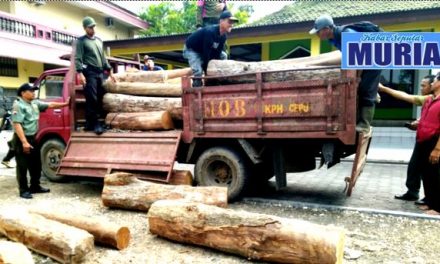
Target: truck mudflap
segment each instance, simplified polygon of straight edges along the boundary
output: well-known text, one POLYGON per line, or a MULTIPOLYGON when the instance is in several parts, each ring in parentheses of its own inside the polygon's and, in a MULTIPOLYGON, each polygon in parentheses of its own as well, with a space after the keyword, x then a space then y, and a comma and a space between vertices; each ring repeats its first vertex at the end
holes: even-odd
POLYGON ((162 182, 169 182, 172 172, 177 150, 181 136, 181 131, 174 131, 148 132, 126 132, 122 133, 112 132, 108 132, 98 136, 90 132, 76 132, 72 133, 63 158, 57 172, 58 175, 69 176, 103 177, 108 173, 125 171, 136 174, 139 177, 144 179, 162 182))
POLYGON ((350 177, 346 177, 345 179, 347 186, 347 190, 346 195, 351 196, 354 187, 358 178, 362 172, 364 167, 366 163, 367 157, 368 152, 372 137, 372 127, 369 133, 358 133, 357 137, 356 152, 353 164, 351 175, 350 177))

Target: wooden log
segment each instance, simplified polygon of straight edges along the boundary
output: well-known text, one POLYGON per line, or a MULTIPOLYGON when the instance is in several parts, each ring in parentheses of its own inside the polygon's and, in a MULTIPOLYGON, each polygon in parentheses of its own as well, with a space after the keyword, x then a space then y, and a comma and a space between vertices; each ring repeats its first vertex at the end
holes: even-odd
POLYGON ((124 249, 128 246, 130 239, 130 231, 128 227, 122 226, 100 219, 95 219, 88 217, 76 215, 58 213, 54 212, 45 211, 37 210, 31 210, 30 213, 40 215, 48 219, 52 220, 87 231, 94 236, 95 242, 104 245, 110 246, 116 248, 120 250, 124 249))
POLYGON ((151 233, 175 241, 203 246, 243 256, 249 259, 272 262, 287 263, 342 263, 343 256, 344 232, 338 229, 322 226, 304 221, 241 211, 230 210, 208 205, 178 201, 163 200, 153 203, 148 213, 149 228, 151 233))
POLYGON ((147 112, 125 113, 110 113, 106 115, 105 123, 113 128, 121 129, 126 130, 141 130, 145 131, 152 130, 168 130, 174 128, 172 117, 168 111, 156 111, 152 112, 147 112))
POLYGON ((132 210, 148 211, 152 203, 159 200, 173 200, 182 199, 190 201, 203 203, 223 207, 227 207, 227 188, 223 187, 195 187, 183 185, 169 185, 153 183, 137 179, 134 175, 127 173, 113 173, 105 176, 104 183, 104 187, 101 196, 104 206, 115 208, 134 209, 132 210))
POLYGON ((163 83, 170 79, 186 76, 190 76, 192 74, 192 70, 189 68, 182 69, 171 70, 161 71, 148 71, 128 72, 113 74, 117 82, 136 82, 157 83, 163 83))
POLYGON ((31 252, 21 243, 12 242, 8 241, 0 241, 0 264, 34 264, 34 261, 32 257, 31 252))
POLYGON ((187 185, 192 186, 193 184, 193 176, 191 172, 187 170, 173 170, 170 180, 169 184, 174 185, 187 185))
POLYGON ((103 105, 104 109, 108 112, 122 113, 133 112, 140 112, 163 111, 168 111, 171 115, 173 119, 182 120, 182 98, 151 97, 146 97, 127 95, 107 93, 104 97, 103 101, 103 105))
POLYGON ((257 76, 253 73, 262 72, 262 79, 266 82, 271 82, 307 80, 329 78, 340 78, 341 74, 341 71, 339 67, 330 69, 327 69, 323 66, 309 66, 302 64, 295 64, 283 63, 284 60, 256 62, 244 62, 228 60, 212 60, 209 62, 207 75, 219 77, 210 80, 210 83, 217 82, 221 84, 248 83, 255 82, 257 76), (233 77, 222 77, 229 75, 235 75, 237 74, 247 74, 233 77), (275 72, 266 72, 268 71, 277 71, 275 72), (306 70, 299 70, 301 69, 308 69, 306 70))
POLYGON ((51 220, 45 218, 39 215, 31 214, 24 210, 17 210, 17 208, 9 208, 0 211, 0 233, 6 236, 10 239, 24 244, 30 249, 44 255, 54 259, 62 263, 79 263, 83 261, 86 254, 93 250, 94 246, 94 240, 92 235, 83 230, 51 220))
POLYGON ((166 96, 175 97, 180 97, 182 93, 181 83, 149 83, 137 82, 133 83, 129 82, 114 82, 108 79, 103 86, 106 88, 107 92, 114 93, 133 95, 152 96, 159 96, 168 97, 166 96))

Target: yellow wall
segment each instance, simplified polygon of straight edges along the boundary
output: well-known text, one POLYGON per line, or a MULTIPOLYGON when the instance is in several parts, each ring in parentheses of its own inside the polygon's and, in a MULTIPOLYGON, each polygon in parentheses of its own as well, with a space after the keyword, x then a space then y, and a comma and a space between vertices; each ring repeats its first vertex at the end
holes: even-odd
POLYGON ((43 73, 44 69, 43 64, 36 62, 24 60, 18 60, 19 77, 18 78, 14 77, 6 77, 0 76, 0 86, 6 87, 9 88, 17 88, 22 84, 28 82, 29 82, 29 77, 38 77, 43 73))
POLYGON ((93 11, 88 11, 80 8, 72 4, 61 1, 46 1, 46 4, 38 6, 30 3, 27 1, 15 1, 11 3, 11 13, 20 17, 25 18, 40 24, 46 25, 52 28, 56 28, 79 35, 84 35, 84 30, 82 26, 82 20, 84 16, 92 16, 97 22, 96 34, 104 40, 123 39, 131 38, 134 34, 115 20, 115 27, 111 29, 106 27, 104 23, 105 18, 93 11))
POLYGON ((9 1, 0 1, 0 11, 6 12, 9 13, 10 11, 10 7, 9 9, 10 4, 9 1))

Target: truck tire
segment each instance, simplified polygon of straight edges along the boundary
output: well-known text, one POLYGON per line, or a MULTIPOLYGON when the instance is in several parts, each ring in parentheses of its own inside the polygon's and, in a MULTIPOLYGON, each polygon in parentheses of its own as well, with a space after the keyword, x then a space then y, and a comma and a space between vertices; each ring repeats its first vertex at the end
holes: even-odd
POLYGON ((245 157, 236 151, 225 147, 214 147, 204 151, 197 161, 195 167, 195 179, 198 185, 205 186, 222 186, 228 188, 228 200, 231 201, 237 200, 245 190, 248 184, 248 169, 246 157, 245 157))
POLYGON ((42 170, 45 176, 51 181, 58 182, 62 182, 66 177, 56 175, 56 172, 59 166, 64 153, 65 148, 65 144, 61 141, 57 139, 50 139, 45 142, 42 146, 40 152, 41 154, 42 170))

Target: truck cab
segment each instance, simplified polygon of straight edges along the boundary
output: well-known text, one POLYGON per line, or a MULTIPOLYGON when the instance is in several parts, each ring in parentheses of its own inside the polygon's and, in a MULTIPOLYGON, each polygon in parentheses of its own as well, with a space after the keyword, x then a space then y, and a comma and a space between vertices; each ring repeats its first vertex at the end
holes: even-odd
MULTIPOLYGON (((72 126, 72 111, 68 108, 63 108, 59 109, 48 109, 40 114, 39 125, 39 130, 36 136, 37 141, 40 146, 42 165, 42 170, 45 176, 53 181, 59 181, 63 179, 57 172, 67 144, 71 136, 71 132, 76 129, 72 126)), ((39 87, 37 98, 42 101, 53 102, 65 102, 71 95, 72 89, 76 84, 75 73, 72 62, 70 68, 62 68, 45 71, 36 81, 34 85, 39 87)), ((140 68, 140 63, 113 57, 107 57, 108 60, 113 69, 114 73, 122 72, 130 68, 140 68)), ((70 60, 71 55, 64 55, 61 59, 70 60)))

